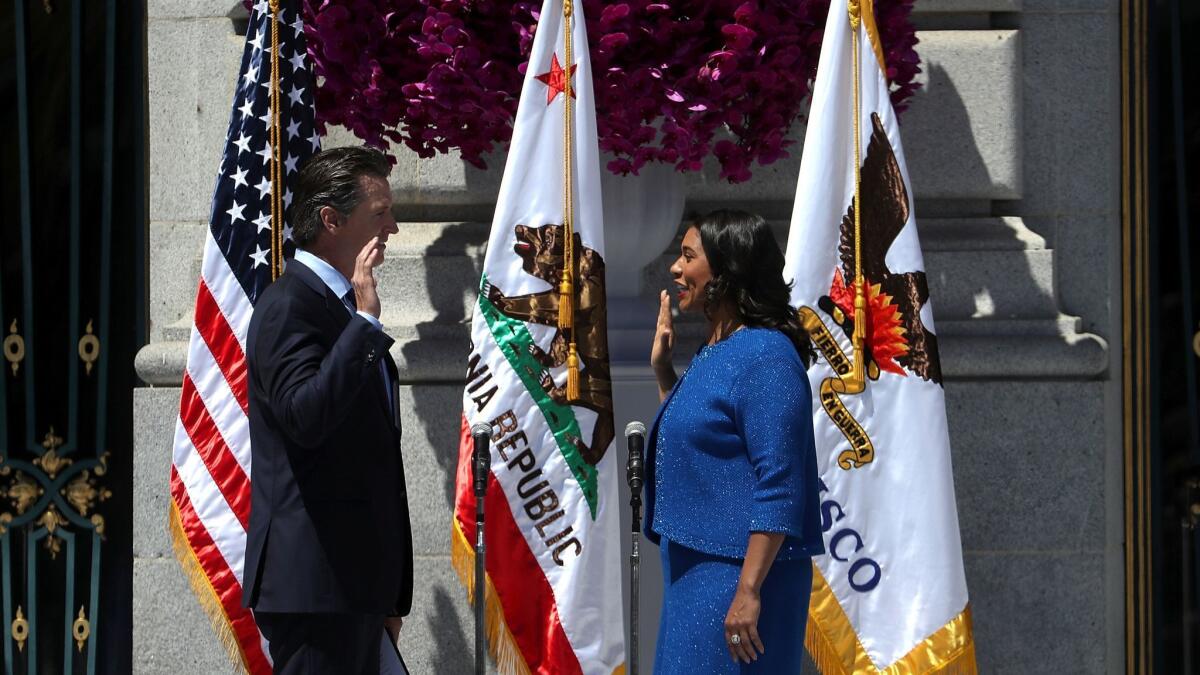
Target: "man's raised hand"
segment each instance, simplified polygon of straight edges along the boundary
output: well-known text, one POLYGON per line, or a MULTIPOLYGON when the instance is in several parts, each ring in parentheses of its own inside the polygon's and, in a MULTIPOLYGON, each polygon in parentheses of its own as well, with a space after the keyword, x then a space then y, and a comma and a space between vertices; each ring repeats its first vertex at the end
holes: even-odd
POLYGON ((377 282, 374 276, 374 268, 381 264, 384 256, 383 252, 386 246, 381 240, 379 236, 374 236, 356 257, 354 271, 351 280, 355 295, 357 308, 379 319, 381 312, 381 306, 376 287, 377 282))

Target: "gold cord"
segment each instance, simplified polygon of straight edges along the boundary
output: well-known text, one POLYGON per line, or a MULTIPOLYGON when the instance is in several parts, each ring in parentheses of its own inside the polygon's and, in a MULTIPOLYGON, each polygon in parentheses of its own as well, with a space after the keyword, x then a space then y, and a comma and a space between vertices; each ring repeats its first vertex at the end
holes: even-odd
POLYGON ((572 32, 573 0, 563 0, 565 76, 563 140, 563 269, 560 286, 560 298, 558 324, 561 329, 567 331, 570 338, 567 361, 567 400, 579 399, 579 361, 573 321, 574 307, 574 273, 575 261, 573 241, 574 233, 573 173, 574 123, 571 75, 574 65, 572 32))
POLYGON ((272 264, 271 271, 273 280, 279 277, 283 270, 283 222, 284 218, 283 199, 284 186, 280 160, 281 154, 281 96, 279 76, 279 0, 270 0, 271 22, 271 123, 269 131, 269 144, 271 148, 270 167, 272 200, 271 205, 272 264))
POLYGON ((861 7, 858 0, 849 0, 848 7, 852 45, 854 117, 853 123, 854 135, 854 181, 855 187, 854 202, 855 254, 855 299, 853 340, 854 358, 853 369, 845 385, 854 391, 847 393, 856 393, 865 389, 865 333, 867 329, 865 280, 862 272, 861 231, 861 122, 859 32, 861 21, 861 7))

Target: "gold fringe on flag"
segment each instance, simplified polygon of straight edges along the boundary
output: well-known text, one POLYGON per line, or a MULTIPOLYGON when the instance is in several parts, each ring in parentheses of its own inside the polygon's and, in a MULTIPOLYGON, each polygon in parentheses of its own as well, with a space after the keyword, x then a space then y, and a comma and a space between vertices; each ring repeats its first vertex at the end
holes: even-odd
MULTIPOLYGON (((530 671, 506 623, 498 595, 489 575, 485 574, 486 585, 485 596, 485 630, 489 653, 496 664, 498 672, 507 675, 528 675, 530 671)), ((475 551, 464 535, 457 518, 452 518, 451 562, 454 569, 467 592, 469 601, 474 602, 474 578, 475 551)), ((623 663, 613 670, 612 675, 625 675, 626 671, 625 664, 623 663)))
POLYGON ((848 618, 818 568, 814 565, 813 586, 805 637, 805 648, 822 675, 907 675, 911 673, 949 675, 978 675, 972 629, 971 609, 969 605, 940 629, 916 645, 909 653, 883 669, 877 669, 863 646, 848 618))
MULTIPOLYGON (((513 636, 507 626, 497 592, 489 576, 485 574, 486 582, 484 620, 489 653, 496 664, 499 672, 508 675, 528 675, 530 671, 513 636)), ((472 546, 466 539, 456 518, 452 518, 451 562, 454 569, 467 592, 469 601, 473 602, 475 597, 475 578, 474 574, 475 552, 472 546)))
POLYGON ((199 603, 207 616, 218 641, 226 651, 230 661, 244 673, 249 673, 245 653, 216 591, 201 565, 184 532, 178 507, 172 498, 168 521, 168 525, 174 553, 199 603))

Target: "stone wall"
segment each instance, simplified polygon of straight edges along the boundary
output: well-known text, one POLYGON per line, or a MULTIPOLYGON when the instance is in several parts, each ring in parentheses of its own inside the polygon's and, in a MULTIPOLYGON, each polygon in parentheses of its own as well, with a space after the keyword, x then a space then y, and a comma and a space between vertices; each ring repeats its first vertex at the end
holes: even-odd
MULTIPOLYGON (((1122 515, 1120 421, 1118 5, 1114 0, 921 0, 916 3, 924 86, 901 122, 941 343, 962 537, 982 672, 1120 672, 1123 661, 1122 515)), ((231 0, 150 0, 148 14, 150 142, 151 341, 135 364, 149 386, 135 390, 134 661, 136 672, 227 672, 232 670, 172 557, 166 530, 170 449, 203 236, 242 44, 228 17, 231 0)), ((492 157, 490 171, 479 171, 450 156, 423 161, 402 152, 392 178, 401 233, 392 239, 381 279, 385 321, 401 369, 406 461, 420 583, 402 645, 414 673, 469 671, 472 636, 471 613, 449 564, 449 533, 466 327, 504 157, 492 157)), ((758 169, 752 182, 732 187, 717 180, 715 170, 686 179, 688 209, 735 205, 760 211, 785 234, 801 152, 797 144, 792 159, 758 169)), ((654 414, 647 375, 630 352, 617 367, 617 423, 654 414)), ((647 554, 643 590, 643 665, 649 665, 656 618, 656 558, 647 554)), ((665 279, 665 256, 644 272, 647 332, 652 324, 653 295, 665 279)), ((355 142, 336 132, 325 145, 355 142)))

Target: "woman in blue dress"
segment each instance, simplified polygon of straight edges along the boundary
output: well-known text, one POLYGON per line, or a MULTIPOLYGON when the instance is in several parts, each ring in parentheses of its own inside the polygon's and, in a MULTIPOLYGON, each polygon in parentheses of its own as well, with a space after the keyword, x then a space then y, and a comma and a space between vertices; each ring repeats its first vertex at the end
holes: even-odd
POLYGON ((674 338, 668 293, 663 290, 651 359, 662 403, 651 432, 648 455, 646 536, 661 547, 664 593, 654 672, 663 674, 758 673, 787 674, 800 672, 812 578, 811 557, 824 552, 818 510, 818 483, 812 425, 811 392, 805 370, 813 355, 809 340, 789 302, 789 285, 782 277, 784 256, 763 218, 739 211, 716 211, 688 228, 672 270, 680 312, 702 312, 708 321, 709 337, 681 378, 671 365, 674 338))

